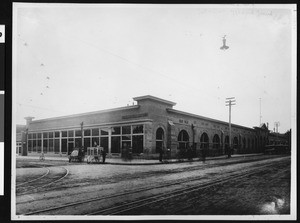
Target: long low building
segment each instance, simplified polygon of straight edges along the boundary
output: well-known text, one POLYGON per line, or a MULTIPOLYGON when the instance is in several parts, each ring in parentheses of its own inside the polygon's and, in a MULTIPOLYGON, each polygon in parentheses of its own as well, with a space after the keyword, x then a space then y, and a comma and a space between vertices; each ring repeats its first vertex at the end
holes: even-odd
MULTIPOLYGON (((132 153, 138 155, 143 154, 144 157, 156 157, 160 148, 169 149, 171 156, 176 157, 180 151, 191 148, 196 156, 203 149, 207 149, 210 156, 223 155, 229 147, 229 131, 228 122, 221 121, 177 110, 173 108, 176 103, 149 95, 133 98, 138 104, 119 108, 60 117, 36 120, 32 117, 26 117, 26 129, 23 133, 22 142, 22 148, 18 150, 21 155, 38 155, 42 153, 50 155, 66 156, 72 152, 74 148, 83 146, 86 152, 88 147, 92 147, 95 143, 105 149, 109 156, 121 156, 122 148, 128 147, 132 147, 132 153)), ((265 146, 268 142, 269 129, 265 124, 253 128, 232 124, 231 127, 231 142, 235 153, 252 153, 263 152, 265 146)))

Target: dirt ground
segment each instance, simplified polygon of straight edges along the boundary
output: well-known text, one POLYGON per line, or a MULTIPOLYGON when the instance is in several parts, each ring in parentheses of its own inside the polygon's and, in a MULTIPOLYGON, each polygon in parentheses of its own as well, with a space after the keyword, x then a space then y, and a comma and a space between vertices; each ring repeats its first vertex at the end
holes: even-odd
MULTIPOLYGON (((211 160, 204 163, 200 162, 190 162, 173 164, 153 165, 135 165, 131 166, 102 164, 88 165, 84 163, 80 164, 75 163, 71 165, 65 162, 57 161, 52 161, 44 162, 43 166, 51 169, 52 165, 58 166, 61 165, 69 169, 70 173, 64 180, 35 193, 16 197, 16 211, 17 215, 44 208, 47 208, 85 199, 90 198, 109 195, 153 185, 154 186, 161 184, 163 182, 170 182, 186 178, 200 177, 202 181, 208 181, 213 177, 217 177, 235 171, 241 172, 260 164, 275 162, 276 160, 286 160, 285 163, 279 166, 270 168, 259 174, 253 175, 243 179, 229 182, 200 191, 197 193, 192 193, 185 197, 178 198, 143 208, 130 213, 130 212, 124 214, 129 215, 250 215, 273 214, 289 214, 290 210, 290 157, 281 157, 273 156, 271 160, 269 156, 262 156, 255 158, 251 157, 228 160, 211 160), (232 162, 230 166, 227 162, 232 162), (255 160, 255 162, 249 162, 255 160)), ((33 166, 38 162, 33 160, 18 160, 17 165, 16 174, 17 182, 29 180, 39 176, 45 174, 45 168, 33 166)), ((98 207, 107 205, 109 204, 98 203, 97 205, 87 206, 80 209, 76 210, 76 214, 82 214, 98 207)), ((70 209, 60 214, 74 214, 74 210, 70 209)), ((138 194, 127 199, 131 200, 147 194, 138 194)), ((161 189, 152 193, 162 193, 161 189)), ((125 202, 125 200, 114 201, 117 202, 125 202)))

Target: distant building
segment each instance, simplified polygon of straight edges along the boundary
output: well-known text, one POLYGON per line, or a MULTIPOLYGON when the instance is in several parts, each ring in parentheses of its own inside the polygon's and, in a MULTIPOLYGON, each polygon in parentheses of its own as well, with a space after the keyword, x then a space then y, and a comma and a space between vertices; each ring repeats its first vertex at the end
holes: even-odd
MULTIPOLYGON (((91 147, 96 143, 105 149, 109 156, 120 156, 125 144, 132 148, 133 154, 142 154, 146 157, 156 157, 160 148, 169 149, 172 157, 176 157, 179 151, 192 148, 194 155, 199 154, 202 149, 208 149, 210 157, 224 154, 229 146, 229 130, 227 122, 217 120, 177 110, 173 108, 177 103, 148 95, 133 98, 138 104, 119 108, 60 117, 37 120, 33 121, 33 117, 27 117, 27 131, 23 131, 25 139, 25 146, 22 155, 37 155, 42 152, 53 155, 65 156, 71 153, 74 148, 82 146, 87 152, 87 147, 91 147)), ((264 124, 258 127, 251 128, 234 124, 232 124, 232 146, 235 153, 259 153, 264 151, 264 147, 268 142, 269 132, 268 127, 264 124)))
POLYGON ((24 125, 17 125, 16 128, 16 154, 23 155, 27 155, 23 153, 23 145, 25 149, 24 151, 25 153, 27 149, 26 147, 26 143, 27 139, 25 137, 26 126, 24 125))

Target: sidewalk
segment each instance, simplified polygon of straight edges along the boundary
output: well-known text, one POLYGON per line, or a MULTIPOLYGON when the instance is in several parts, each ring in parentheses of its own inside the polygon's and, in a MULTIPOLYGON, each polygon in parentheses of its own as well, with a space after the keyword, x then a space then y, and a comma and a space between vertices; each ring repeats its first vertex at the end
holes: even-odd
MULTIPOLYGON (((105 162, 106 164, 121 165, 150 165, 165 164, 172 163, 193 162, 202 161, 201 159, 197 158, 195 158, 192 160, 183 159, 182 161, 178 161, 177 159, 173 159, 165 160, 161 162, 157 160, 139 159, 135 159, 129 160, 126 161, 120 158, 111 158, 107 157, 105 162)), ((45 160, 58 161, 64 161, 69 162, 67 157, 53 157, 49 156, 49 157, 45 156, 45 160)), ((240 157, 255 156, 263 155, 263 153, 258 153, 254 154, 235 154, 231 156, 231 159, 240 157)), ((34 159, 38 160, 40 156, 16 156, 16 159, 34 159)), ((227 159, 227 155, 222 155, 224 156, 212 157, 207 157, 206 160, 227 159)), ((86 163, 86 161, 85 161, 81 163, 86 163)))

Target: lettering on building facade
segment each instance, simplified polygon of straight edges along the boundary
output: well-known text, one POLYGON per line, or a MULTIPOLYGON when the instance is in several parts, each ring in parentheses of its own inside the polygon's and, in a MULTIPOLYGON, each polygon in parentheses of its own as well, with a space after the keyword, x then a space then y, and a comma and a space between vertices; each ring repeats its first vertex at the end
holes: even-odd
POLYGON ((122 116, 122 119, 130 119, 134 118, 147 117, 148 115, 148 113, 142 113, 140 114, 128 115, 122 116))

